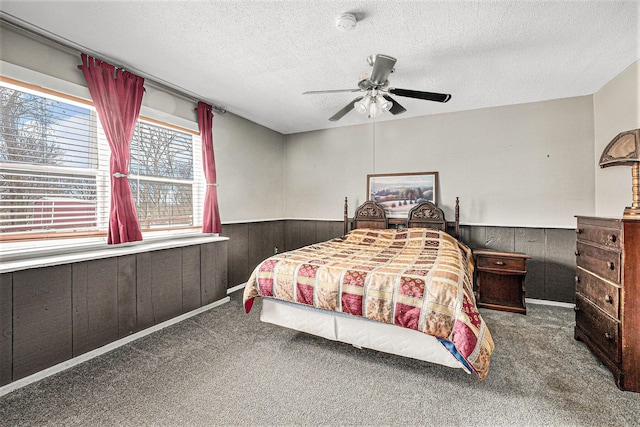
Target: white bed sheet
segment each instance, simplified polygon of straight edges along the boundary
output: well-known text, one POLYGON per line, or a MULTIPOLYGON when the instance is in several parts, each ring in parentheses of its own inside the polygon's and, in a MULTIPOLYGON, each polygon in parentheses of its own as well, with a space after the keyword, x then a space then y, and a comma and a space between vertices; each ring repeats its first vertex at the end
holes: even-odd
POLYGON ((382 323, 341 313, 325 311, 301 305, 263 297, 260 321, 273 324, 336 341, 347 343, 359 348, 366 348, 455 368, 460 368, 470 373, 468 369, 447 350, 435 337, 391 324, 382 323))

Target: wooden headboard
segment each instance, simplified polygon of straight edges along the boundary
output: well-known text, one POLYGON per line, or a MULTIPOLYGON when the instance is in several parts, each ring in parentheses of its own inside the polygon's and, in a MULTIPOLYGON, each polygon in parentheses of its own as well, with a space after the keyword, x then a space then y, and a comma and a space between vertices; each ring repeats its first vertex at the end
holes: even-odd
MULTIPOLYGON (((415 205, 409 212, 407 219, 388 219, 384 210, 380 205, 373 201, 366 201, 356 209, 353 219, 352 218, 353 229, 362 228, 384 229, 389 228, 389 224, 410 227, 418 227, 438 229, 447 232, 447 224, 444 212, 433 203, 425 201, 415 205)), ((455 237, 459 239, 459 200, 456 196, 455 217, 455 237)), ((348 217, 348 201, 345 196, 344 213, 344 234, 348 233, 350 220, 348 217)))
POLYGON ((418 227, 439 229, 446 232, 447 230, 447 226, 444 211, 431 202, 426 201, 418 204, 412 208, 409 212, 407 220, 407 228, 418 227))
POLYGON ((362 228, 384 229, 388 228, 388 221, 384 209, 376 203, 372 201, 367 201, 358 207, 355 212, 353 219, 353 229, 362 228))

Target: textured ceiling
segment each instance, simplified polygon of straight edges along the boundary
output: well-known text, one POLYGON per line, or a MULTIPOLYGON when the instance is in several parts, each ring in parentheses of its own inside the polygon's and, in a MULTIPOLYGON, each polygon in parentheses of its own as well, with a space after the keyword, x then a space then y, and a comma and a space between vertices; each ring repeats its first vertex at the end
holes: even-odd
POLYGON ((370 70, 366 56, 381 53, 398 58, 394 73, 389 78, 392 86, 416 90, 451 93, 453 98, 447 104, 395 97, 408 111, 395 117, 388 113, 374 120, 391 120, 433 114, 592 94, 639 58, 639 1, 314 1, 310 0, 252 1, 55 1, 1 0, 3 15, 17 22, 24 21, 56 37, 71 41, 92 53, 208 100, 238 115, 285 134, 368 122, 372 120, 353 111, 336 123, 327 120, 356 96, 352 93, 302 95, 309 90, 356 88, 360 75, 370 70), (342 33, 334 26, 337 16, 348 11, 359 17, 356 29, 342 33))

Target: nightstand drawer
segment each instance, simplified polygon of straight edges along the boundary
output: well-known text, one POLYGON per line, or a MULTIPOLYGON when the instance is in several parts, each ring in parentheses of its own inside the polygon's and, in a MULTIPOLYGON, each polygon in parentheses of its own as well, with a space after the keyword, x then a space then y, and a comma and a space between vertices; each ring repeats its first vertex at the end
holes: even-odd
POLYGON ((616 363, 620 363, 619 328, 619 323, 607 315, 579 294, 576 294, 576 327, 583 331, 605 354, 608 358, 616 363))
POLYGON ((490 270, 496 273, 504 272, 509 274, 516 273, 526 273, 526 260, 522 258, 510 258, 506 256, 500 256, 484 255, 478 254, 476 259, 477 269, 480 270, 490 270))
POLYGON ((591 224, 588 220, 578 219, 578 223, 576 231, 578 240, 592 243, 613 249, 621 250, 622 244, 622 232, 621 228, 616 228, 610 226, 621 223, 616 223, 593 220, 591 224))
POLYGON ((619 319, 619 299, 620 289, 612 284, 601 279, 580 268, 577 268, 575 277, 576 285, 576 291, 582 294, 585 298, 589 300, 615 319, 619 319))
POLYGON ((576 262, 577 266, 590 271, 606 279, 616 283, 620 283, 621 276, 620 275, 621 253, 616 251, 604 249, 597 247, 578 241, 576 247, 576 262))

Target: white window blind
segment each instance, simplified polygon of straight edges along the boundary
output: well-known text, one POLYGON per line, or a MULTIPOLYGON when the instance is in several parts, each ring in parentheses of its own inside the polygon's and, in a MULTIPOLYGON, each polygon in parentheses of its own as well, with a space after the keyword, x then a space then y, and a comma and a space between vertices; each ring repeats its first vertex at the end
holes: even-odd
POLYGON ((51 97, 45 97, 27 90, 2 84, 0 91, 0 231, 4 233, 29 232, 49 230, 62 230, 66 231, 98 229, 97 217, 99 190, 97 179, 98 153, 96 141, 95 113, 84 106, 51 97))
POLYGON ((194 210, 202 208, 200 191, 194 180, 194 137, 190 134, 139 120, 135 129, 131 147, 130 181, 142 230, 163 227, 193 226, 202 222, 196 221, 199 216, 194 210))
MULTIPOLYGON (((61 97, 2 82, 0 88, 0 233, 14 235, 55 231, 68 232, 106 231, 108 224, 110 193, 109 163, 110 149, 93 108, 61 97)), ((131 161, 129 178, 134 196, 142 230, 182 228, 201 225, 204 188, 200 149, 200 138, 192 134, 156 124, 138 121, 131 147, 131 161)))

